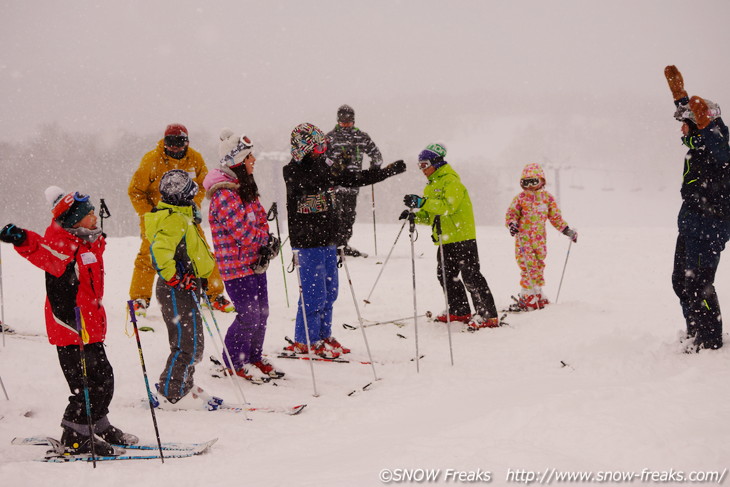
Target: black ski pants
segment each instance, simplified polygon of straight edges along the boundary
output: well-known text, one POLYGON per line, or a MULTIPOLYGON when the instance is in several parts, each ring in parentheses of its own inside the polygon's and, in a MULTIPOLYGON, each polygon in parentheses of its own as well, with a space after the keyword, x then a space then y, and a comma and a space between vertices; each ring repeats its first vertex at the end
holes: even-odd
POLYGON ((716 349, 722 347, 722 321, 719 303, 714 284, 715 275, 720 261, 720 255, 730 237, 730 222, 681 210, 679 220, 679 233, 676 244, 672 277, 673 288, 679 299, 686 322, 687 337, 694 337, 694 342, 697 347, 716 349))
MULTIPOLYGON (((92 423, 96 423, 100 419, 106 417, 114 392, 114 373, 105 353, 103 342, 98 342, 84 345, 84 353, 92 423)), ((60 365, 69 387, 71 394, 68 399, 69 403, 66 408, 63 419, 68 422, 83 425, 88 423, 80 349, 79 345, 57 346, 58 357, 60 365)))
POLYGON ((356 210, 358 193, 346 192, 337 192, 337 211, 339 224, 336 243, 338 247, 347 245, 353 233, 353 228, 356 218, 356 210))
POLYGON ((466 292, 467 290, 471 296, 476 313, 485 318, 493 318, 498 316, 494 300, 485 277, 481 274, 476 240, 468 240, 442 245, 445 265, 442 266, 440 248, 437 255, 437 277, 443 289, 444 282, 444 267, 445 271, 446 290, 449 307, 449 313, 453 315, 463 315, 470 314, 470 308, 466 292))
POLYGON ((175 402, 187 394, 194 385, 194 378, 195 366, 202 360, 204 349, 204 326, 197 302, 200 298, 199 291, 184 291, 171 287, 162 279, 158 279, 156 286, 156 295, 167 327, 170 352, 163 370, 159 378, 159 393, 175 402))

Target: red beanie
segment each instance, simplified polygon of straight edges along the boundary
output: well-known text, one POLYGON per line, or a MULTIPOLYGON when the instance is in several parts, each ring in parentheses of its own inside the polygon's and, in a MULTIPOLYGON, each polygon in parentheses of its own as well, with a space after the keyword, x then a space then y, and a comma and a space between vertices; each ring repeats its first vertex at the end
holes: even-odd
POLYGON ((167 126, 165 131, 164 136, 188 136, 188 132, 186 127, 182 124, 174 123, 176 124, 171 124, 167 126))

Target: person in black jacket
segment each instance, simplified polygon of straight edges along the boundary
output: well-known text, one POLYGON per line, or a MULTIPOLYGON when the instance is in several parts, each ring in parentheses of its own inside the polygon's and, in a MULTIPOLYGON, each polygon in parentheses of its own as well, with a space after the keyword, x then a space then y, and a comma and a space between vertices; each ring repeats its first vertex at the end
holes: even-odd
POLYGON ((719 304, 714 285, 715 274, 720 261, 720 254, 730 238, 730 148, 728 144, 728 129, 720 117, 719 107, 712 102, 697 96, 689 97, 685 90, 682 75, 675 66, 667 66, 664 72, 676 105, 675 118, 682 123, 682 141, 689 149, 685 157, 683 171, 684 177, 681 191, 682 203, 678 218, 678 233, 672 278, 673 288, 679 299, 686 322, 686 334, 681 338, 686 352, 697 352, 702 349, 717 349, 722 347, 722 322, 719 304))
POLYGON ((348 352, 331 334, 333 305, 338 293, 337 256, 337 241, 340 223, 336 211, 338 201, 334 190, 335 186, 356 187, 374 184, 405 171, 406 167, 401 159, 384 168, 376 167, 356 172, 343 171, 338 173, 333 168, 333 162, 326 156, 327 138, 320 129, 308 122, 296 126, 291 135, 291 146, 292 160, 282 169, 286 185, 288 225, 292 249, 298 251, 304 306, 304 311, 300 300, 296 319, 295 343, 285 349, 298 353, 308 353, 307 342, 311 345, 313 353, 328 358, 333 358, 348 352), (303 311, 305 312, 309 334, 308 341, 305 332, 303 311))
MULTIPOLYGON (((382 163, 383 159, 380 151, 369 135, 355 126, 355 116, 354 109, 348 105, 341 105, 337 112, 337 126, 326 135, 329 141, 327 154, 334 163, 335 171, 358 172, 362 170, 363 156, 367 155, 370 160, 370 168, 379 167, 382 163)), ((339 205, 337 210, 340 222, 337 246, 344 246, 345 255, 354 257, 367 256, 356 249, 349 246, 348 242, 352 236, 356 215, 356 208, 359 191, 358 187, 349 187, 337 186, 335 190, 339 205)))

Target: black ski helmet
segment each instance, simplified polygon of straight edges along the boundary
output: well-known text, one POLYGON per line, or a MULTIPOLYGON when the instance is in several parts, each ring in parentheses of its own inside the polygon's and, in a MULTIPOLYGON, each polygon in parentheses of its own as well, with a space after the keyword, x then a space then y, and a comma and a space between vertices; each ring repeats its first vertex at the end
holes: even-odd
POLYGON ((179 169, 174 169, 164 173, 160 181, 159 189, 161 194, 162 201, 168 204, 179 206, 189 206, 193 203, 193 199, 198 191, 198 186, 190 177, 186 171, 179 169))
POLYGON ((346 123, 353 122, 354 124, 355 114, 354 109, 348 105, 344 104, 338 108, 337 115, 337 121, 346 123))

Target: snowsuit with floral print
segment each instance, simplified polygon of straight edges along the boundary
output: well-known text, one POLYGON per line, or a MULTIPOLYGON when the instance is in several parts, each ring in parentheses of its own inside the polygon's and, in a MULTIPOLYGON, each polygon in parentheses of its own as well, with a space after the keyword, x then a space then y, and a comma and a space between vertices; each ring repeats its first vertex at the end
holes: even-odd
MULTIPOLYGON (((508 228, 511 222, 518 225, 518 232, 515 237, 515 256, 521 272, 520 286, 524 289, 540 288, 545 282, 544 277, 545 259, 547 255, 546 236, 546 219, 559 231, 563 232, 568 226, 562 217, 556 201, 552 194, 542 188, 537 190, 524 190, 514 198, 506 213, 505 223, 508 228)), ((540 178, 544 181, 544 174, 541 167, 536 164, 529 164, 523 169, 522 178, 540 178)))

